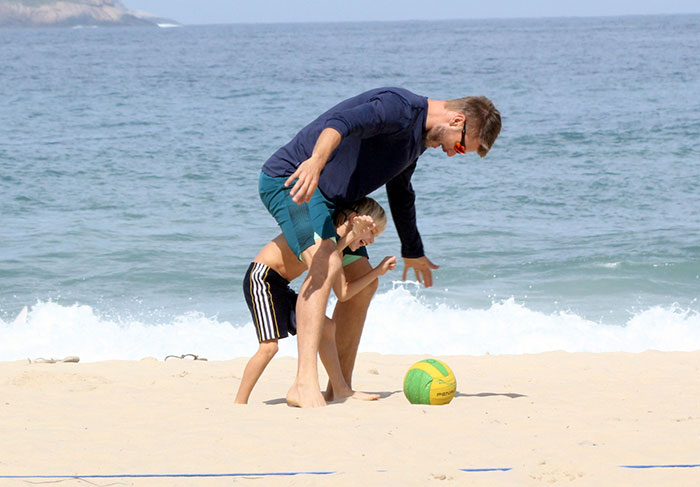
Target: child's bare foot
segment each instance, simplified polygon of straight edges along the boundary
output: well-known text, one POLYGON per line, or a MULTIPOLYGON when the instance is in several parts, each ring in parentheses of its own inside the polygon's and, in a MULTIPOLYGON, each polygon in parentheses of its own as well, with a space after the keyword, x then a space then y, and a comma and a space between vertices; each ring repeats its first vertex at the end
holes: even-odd
POLYGON ((295 382, 288 392, 286 397, 286 401, 289 406, 305 408, 322 407, 327 405, 323 397, 318 389, 311 387, 306 387, 296 382, 295 382))

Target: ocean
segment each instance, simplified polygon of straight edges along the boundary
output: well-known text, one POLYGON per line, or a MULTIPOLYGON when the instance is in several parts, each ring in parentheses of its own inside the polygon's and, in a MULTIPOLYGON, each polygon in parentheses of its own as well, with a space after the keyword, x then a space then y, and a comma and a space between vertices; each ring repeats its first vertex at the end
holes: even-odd
MULTIPOLYGON (((77 355, 88 361, 193 353, 215 360, 251 355, 258 345, 240 286, 245 270, 257 251, 279 231, 256 194, 260 165, 303 126, 338 101, 377 86, 401 86, 436 100, 484 94, 502 111, 503 131, 485 160, 473 154, 448 158, 439 150, 426 150, 414 175, 418 221, 428 257, 440 266, 430 290, 402 280, 402 266, 384 276, 369 312, 360 351, 393 354, 516 354, 558 351, 700 350, 700 15, 624 17, 189 26, 168 29, 132 28, 0 30, 0 360, 77 355)), ((392 223, 369 249, 373 263, 401 251, 392 223)), ((282 355, 296 355, 296 339, 281 340, 282 355)), ((385 190, 371 195, 386 206, 385 190)))

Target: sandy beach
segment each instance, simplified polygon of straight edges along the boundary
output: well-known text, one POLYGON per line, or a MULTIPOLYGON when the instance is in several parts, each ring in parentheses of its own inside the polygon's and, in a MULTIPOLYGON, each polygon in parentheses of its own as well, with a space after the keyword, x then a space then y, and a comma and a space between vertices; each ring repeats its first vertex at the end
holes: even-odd
POLYGON ((295 358, 275 358, 252 394, 250 404, 240 407, 232 403, 247 359, 213 362, 182 360, 155 360, 41 364, 24 361, 0 363, 0 486, 48 484, 72 485, 185 486, 264 485, 532 485, 549 484, 657 486, 700 485, 700 467, 630 469, 622 465, 699 465, 700 461, 700 353, 613 353, 599 354, 555 352, 535 355, 438 357, 453 367, 458 383, 458 394, 448 406, 411 406, 402 393, 402 377, 409 366, 423 356, 359 354, 354 377, 355 389, 382 393, 382 399, 372 403, 350 400, 312 411, 287 407, 283 399, 295 373, 295 358), (137 477, 143 475, 194 475, 227 474, 219 477, 137 477), (82 479, 37 477, 50 476, 87 476, 82 479), (264 474, 310 472, 293 475, 264 474), (22 479, 6 476, 37 476, 22 479))

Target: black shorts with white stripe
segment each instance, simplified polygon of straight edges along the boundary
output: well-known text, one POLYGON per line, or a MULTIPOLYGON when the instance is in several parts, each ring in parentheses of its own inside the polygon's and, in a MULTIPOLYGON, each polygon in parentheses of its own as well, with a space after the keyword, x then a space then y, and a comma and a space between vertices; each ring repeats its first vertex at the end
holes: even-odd
POLYGON ((295 310, 297 297, 297 293, 289 287, 289 282, 268 266, 260 263, 253 262, 249 267, 243 280, 243 290, 248 307, 251 313, 258 337, 259 342, 283 338, 289 335, 296 335, 296 315, 295 310))

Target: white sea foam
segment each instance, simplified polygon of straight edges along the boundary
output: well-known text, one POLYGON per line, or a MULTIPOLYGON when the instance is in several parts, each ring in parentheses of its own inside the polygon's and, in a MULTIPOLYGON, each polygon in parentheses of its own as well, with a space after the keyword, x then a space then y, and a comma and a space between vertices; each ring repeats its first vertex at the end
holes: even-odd
POLYGON ((427 305, 407 290, 399 288, 376 297, 369 311, 361 348, 366 351, 396 353, 446 355, 455 354, 518 354, 562 350, 573 352, 598 352, 617 351, 638 352, 646 350, 684 351, 700 349, 700 315, 690 310, 683 310, 675 306, 651 308, 636 314, 623 326, 594 322, 569 312, 547 314, 529 309, 511 299, 494 303, 487 309, 462 309, 444 304, 427 305))
MULTIPOLYGON (((700 314, 675 307, 654 307, 636 314, 623 326, 608 325, 587 320, 575 314, 563 312, 547 314, 529 309, 511 299, 493 304, 487 309, 462 309, 444 304, 428 304, 409 289, 397 288, 377 295, 369 311, 360 351, 390 354, 413 354, 436 355, 467 354, 473 355, 534 353, 555 350, 596 352, 615 351, 639 352, 649 349, 669 351, 700 350, 700 314)), ((0 320, 0 360, 16 360, 41 357, 45 358, 78 355, 84 361, 120 359, 138 359, 149 356, 161 359, 170 354, 196 353, 213 361, 252 355, 258 345, 251 323, 232 323, 195 312, 185 314, 167 323, 150 323, 126 319, 110 319, 102 317, 90 306, 82 305, 63 306, 53 302, 39 302, 29 308, 26 318, 6 323, 0 320)), ((296 339, 280 340, 280 356, 296 356, 296 339)))

